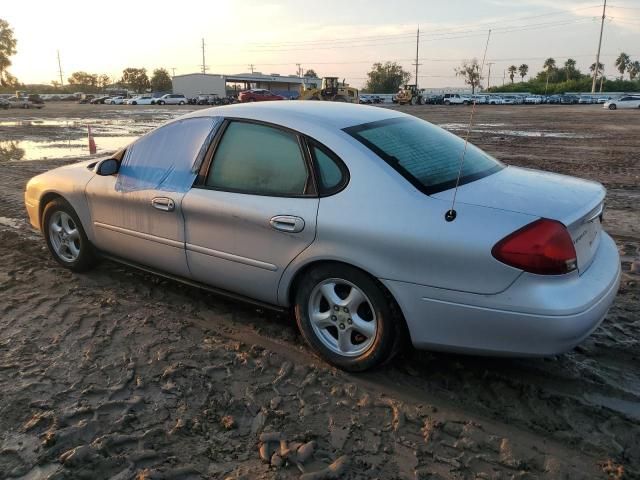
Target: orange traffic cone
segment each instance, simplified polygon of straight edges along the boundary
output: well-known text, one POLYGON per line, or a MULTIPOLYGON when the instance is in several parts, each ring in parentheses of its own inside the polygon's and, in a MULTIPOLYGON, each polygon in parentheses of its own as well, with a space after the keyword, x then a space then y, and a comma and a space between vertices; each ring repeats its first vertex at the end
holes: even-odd
POLYGON ((88 124, 88 142, 89 150, 90 154, 95 154, 97 151, 96 143, 95 143, 91 130, 91 128, 88 124))

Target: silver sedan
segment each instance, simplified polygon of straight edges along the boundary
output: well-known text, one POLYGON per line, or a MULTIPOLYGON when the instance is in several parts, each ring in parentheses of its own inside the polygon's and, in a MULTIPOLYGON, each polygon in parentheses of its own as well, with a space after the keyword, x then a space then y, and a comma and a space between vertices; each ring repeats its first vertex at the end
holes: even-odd
POLYGON ((32 178, 24 197, 32 226, 42 231, 50 252, 60 264, 75 271, 88 270, 101 255, 223 294, 292 312, 304 339, 317 354, 336 366, 353 371, 368 369, 390 358, 407 340, 419 348, 497 355, 542 356, 568 351, 590 334, 603 319, 616 294, 621 274, 617 246, 601 228, 605 190, 599 183, 505 165, 470 144, 465 151, 463 140, 425 121, 389 109, 325 102, 267 102, 199 110, 159 127, 111 157, 62 167, 32 178), (459 178, 455 205, 452 198, 459 178))

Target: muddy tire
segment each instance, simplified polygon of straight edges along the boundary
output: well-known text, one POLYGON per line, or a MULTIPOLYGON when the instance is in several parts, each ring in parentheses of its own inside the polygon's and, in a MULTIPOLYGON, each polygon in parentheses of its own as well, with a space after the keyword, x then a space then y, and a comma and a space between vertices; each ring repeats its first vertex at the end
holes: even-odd
POLYGON ((370 369, 390 359, 394 352, 398 333, 398 325, 389 300, 382 288, 375 280, 362 271, 350 266, 335 263, 322 265, 310 271, 300 282, 295 292, 294 305, 295 316, 300 331, 305 340, 315 353, 332 365, 347 371, 356 372, 370 369))
POLYGON ((98 261, 93 247, 88 239, 80 221, 76 213, 69 203, 59 198, 48 203, 44 209, 42 219, 42 229, 48 249, 57 262, 75 272, 85 271, 93 267, 98 261))

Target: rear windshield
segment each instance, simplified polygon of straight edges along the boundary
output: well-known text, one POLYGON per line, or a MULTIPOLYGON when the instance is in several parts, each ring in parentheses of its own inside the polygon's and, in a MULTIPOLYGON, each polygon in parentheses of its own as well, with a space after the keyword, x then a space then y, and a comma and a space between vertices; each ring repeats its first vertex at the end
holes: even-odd
MULTIPOLYGON (((343 130, 366 146, 388 163, 421 191, 427 194, 432 194, 455 187, 464 148, 464 140, 459 137, 425 121, 410 117, 400 117, 358 125, 343 130)), ((460 185, 468 183, 496 172, 503 168, 502 164, 475 146, 468 143, 460 180, 460 185)))

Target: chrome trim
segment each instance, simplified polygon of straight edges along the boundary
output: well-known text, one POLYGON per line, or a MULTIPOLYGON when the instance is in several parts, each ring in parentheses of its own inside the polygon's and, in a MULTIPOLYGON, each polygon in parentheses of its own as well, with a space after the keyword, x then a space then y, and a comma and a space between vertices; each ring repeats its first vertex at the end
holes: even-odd
POLYGON ((240 256, 195 245, 186 243, 186 249, 194 252, 203 254, 251 266, 271 271, 276 271, 279 269, 276 265, 245 257, 240 256))
POLYGON ((99 222, 94 222, 94 226, 102 228, 124 234, 166 245, 178 248, 184 248, 184 243, 179 241, 174 240, 132 230, 99 222))

